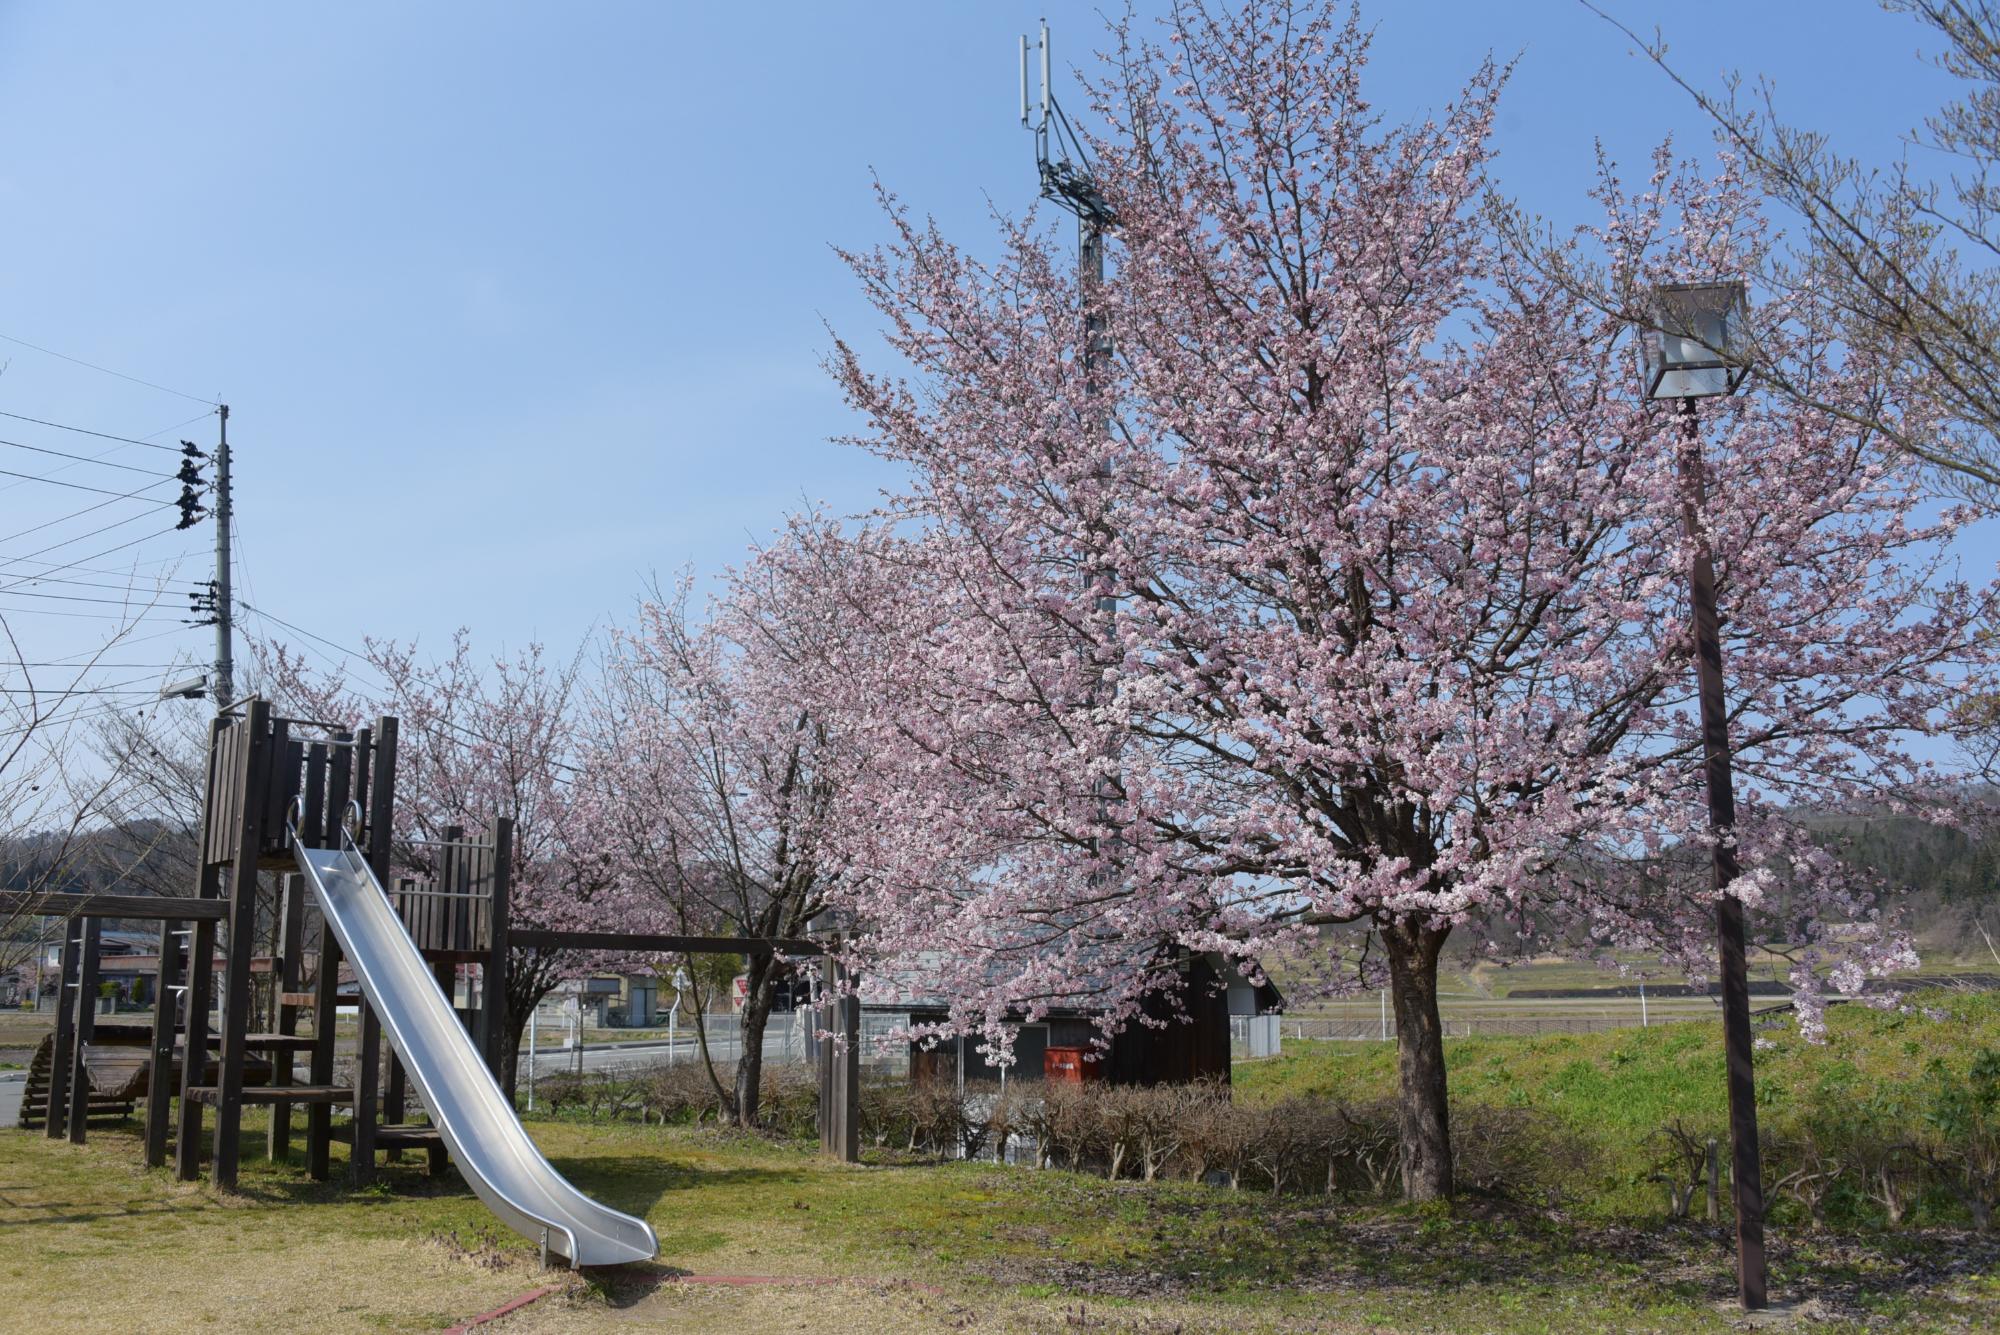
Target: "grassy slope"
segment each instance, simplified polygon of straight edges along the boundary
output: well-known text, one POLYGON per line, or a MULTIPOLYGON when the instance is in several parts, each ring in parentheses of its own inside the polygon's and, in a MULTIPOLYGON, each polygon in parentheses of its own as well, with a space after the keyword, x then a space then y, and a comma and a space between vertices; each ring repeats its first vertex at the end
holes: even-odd
MULTIPOLYGON (((1468 1202, 1456 1212, 1354 1205, 978 1165, 828 1165, 802 1146, 672 1128, 531 1121, 532 1132, 566 1175, 610 1204, 647 1215, 661 1235, 661 1264, 572 1290, 496 1327, 498 1331, 619 1329, 639 1317, 691 1332, 863 1327, 878 1335, 907 1330, 1062 1330, 1104 1319, 1112 1331, 1724 1330, 1729 1261, 1716 1229, 1660 1224, 1657 1190, 1621 1180, 1651 1127, 1675 1115, 1720 1126, 1720 1068, 1714 1027, 1694 1024, 1571 1038, 1453 1042, 1455 1097, 1543 1110, 1628 1167, 1609 1171, 1612 1212, 1625 1207, 1647 1223, 1468 1202), (661 1284, 670 1267, 684 1272, 814 1277, 838 1281, 826 1288, 727 1290, 661 1284)), ((228 1198, 139 1169, 130 1133, 99 1133, 81 1150, 31 1134, 0 1133, 0 1329, 433 1329, 541 1284, 525 1242, 500 1232, 456 1177, 434 1184, 405 1169, 368 1193, 309 1185, 295 1166, 247 1163, 244 1194, 228 1198)), ((1781 1224, 1773 1234, 1777 1292, 1837 1295, 1839 1319, 1819 1328, 2000 1329, 1993 1246, 1945 1231, 1814 1236, 1781 1224)), ((1854 1085, 1907 1079, 1934 1053, 1957 1063, 2000 1035, 2000 1003, 1954 997, 1941 1024, 1845 1008, 1824 1050, 1779 1033, 1759 1072, 1773 1123, 1832 1081, 1854 1085)), ((1306 1092, 1365 1099, 1388 1089, 1392 1054, 1378 1045, 1326 1045, 1238 1071, 1247 1098, 1306 1092)))
MULTIPOLYGON (((1726 1137, 1726 1101, 1719 1020, 1534 1039, 1483 1036, 1446 1041, 1448 1076, 1454 1104, 1522 1108, 1544 1116, 1598 1150, 1604 1174, 1589 1205, 1602 1213, 1657 1213, 1661 1189, 1642 1180, 1655 1157, 1647 1135, 1676 1117, 1703 1134, 1726 1137)), ((1980 1047, 2000 1048, 2000 995, 1932 991, 1916 1000, 1941 1018, 1840 1005, 1829 1012, 1829 1038, 1823 1046, 1806 1043, 1790 1026, 1763 1031, 1756 1076, 1760 1119, 1765 1134, 1784 1134, 1815 1109, 1908 1088, 1934 1058, 1961 1069, 1980 1047)), ((1390 1096, 1396 1086, 1394 1045, 1353 1043, 1287 1044, 1285 1056, 1237 1068, 1236 1085, 1242 1096, 1263 1100, 1306 1095, 1356 1102, 1390 1096)))

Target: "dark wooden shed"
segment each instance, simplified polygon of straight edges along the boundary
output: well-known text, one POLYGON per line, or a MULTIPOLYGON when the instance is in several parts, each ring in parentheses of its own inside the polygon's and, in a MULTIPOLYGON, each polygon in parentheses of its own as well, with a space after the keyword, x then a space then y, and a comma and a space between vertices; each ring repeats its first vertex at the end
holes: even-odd
MULTIPOLYGON (((1282 1008, 1282 996, 1268 980, 1254 987, 1217 954, 1192 955, 1182 968, 1185 1017, 1175 1017, 1175 998, 1159 992, 1148 998, 1144 1014, 1165 1024, 1131 1023, 1110 1038, 1108 1052, 1092 1047, 1100 1036, 1094 1012, 1076 1008, 1052 1008, 1037 1020, 1018 1022, 1014 1044, 1015 1063, 1005 1072, 1007 1081, 1041 1080, 1048 1048, 1085 1049, 1107 1083, 1144 1086, 1211 1079, 1228 1083, 1231 1069, 1231 1017, 1269 1014, 1282 1008)), ((910 1072, 912 1080, 958 1080, 962 1065, 965 1081, 1001 1081, 1003 1072, 980 1053, 977 1038, 916 1041, 910 1045, 910 1072)), ((912 1024, 937 1024, 947 1020, 945 1005, 917 999, 892 1009, 907 1013, 912 1024)))

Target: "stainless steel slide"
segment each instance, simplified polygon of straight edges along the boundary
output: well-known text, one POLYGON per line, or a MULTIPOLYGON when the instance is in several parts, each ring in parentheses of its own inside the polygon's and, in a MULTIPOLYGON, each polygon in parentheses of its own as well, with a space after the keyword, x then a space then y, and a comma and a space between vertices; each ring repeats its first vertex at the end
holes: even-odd
POLYGON ((294 843, 299 865, 313 886, 321 908, 391 1044, 419 1091, 463 1176, 497 1217, 513 1229, 580 1267, 651 1260, 659 1250, 653 1230, 644 1221, 595 1203, 551 1167, 526 1133, 364 859, 344 836, 340 849, 311 849, 294 843))

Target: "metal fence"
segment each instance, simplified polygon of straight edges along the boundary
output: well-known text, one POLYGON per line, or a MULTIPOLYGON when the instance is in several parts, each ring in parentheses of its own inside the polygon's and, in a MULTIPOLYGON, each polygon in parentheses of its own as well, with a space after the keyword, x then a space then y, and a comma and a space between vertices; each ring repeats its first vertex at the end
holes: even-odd
MULTIPOLYGON (((618 1040, 588 1043, 580 1050, 569 1046, 569 1017, 558 1007, 546 1007, 538 1013, 534 1071, 538 1076, 580 1069, 591 1072, 628 1073, 671 1064, 701 1061, 701 1046, 692 1019, 682 1019, 672 1027, 622 1031, 618 1040)), ((771 1013, 763 1036, 762 1053, 766 1064, 811 1063, 818 1057, 817 1018, 809 1011, 771 1013)), ((864 1072, 886 1076, 907 1075, 908 1045, 883 1043, 887 1035, 908 1023, 907 1015, 864 1011, 862 1016, 861 1059, 864 1072)), ((702 1025, 710 1058, 719 1063, 737 1061, 742 1051, 741 1015, 729 1013, 705 1015, 702 1025)))
POLYGON ((1251 1060, 1277 1056, 1280 1052, 1283 1017, 1276 1015, 1230 1016, 1231 1052, 1232 1060, 1251 1060))

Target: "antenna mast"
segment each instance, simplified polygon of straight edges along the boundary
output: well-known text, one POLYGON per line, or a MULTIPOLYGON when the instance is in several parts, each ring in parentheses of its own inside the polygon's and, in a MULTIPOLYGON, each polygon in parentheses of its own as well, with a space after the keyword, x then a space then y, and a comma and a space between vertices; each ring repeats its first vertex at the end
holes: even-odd
MULTIPOLYGON (((1052 92, 1050 28, 1044 20, 1033 48, 1040 60, 1040 103, 1031 116, 1029 89, 1030 40, 1025 34, 1020 39, 1020 123, 1034 134, 1040 194, 1073 214, 1078 219, 1078 280, 1083 326, 1080 361, 1087 398, 1096 404, 1095 425, 1103 440, 1111 436, 1111 415, 1102 395, 1101 372, 1110 362, 1112 348, 1099 297, 1105 277, 1105 234, 1119 222, 1115 212, 1100 194, 1090 168, 1089 157, 1052 92)), ((1108 652, 1118 605, 1110 563, 1103 556, 1112 536, 1100 517, 1092 526, 1102 547, 1094 554, 1088 580, 1108 652)), ((1097 802, 1099 823, 1108 823, 1108 807, 1115 794, 1112 779, 1098 780, 1097 802)), ((1100 879, 1108 874, 1102 867, 1094 875, 1100 879)))
POLYGON ((1040 27, 1039 40, 1032 45, 1025 34, 1020 38, 1020 117, 1022 125, 1034 134, 1041 197, 1050 199, 1078 217, 1081 226, 1101 232, 1117 225, 1116 213, 1100 196, 1090 169, 1088 155, 1052 92, 1050 29, 1045 21, 1040 27), (1031 50, 1038 55, 1040 79, 1040 101, 1031 115, 1029 91, 1029 66, 1031 50))

